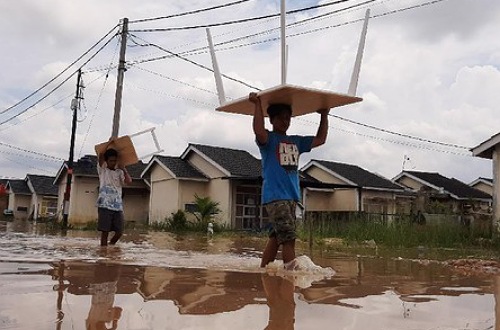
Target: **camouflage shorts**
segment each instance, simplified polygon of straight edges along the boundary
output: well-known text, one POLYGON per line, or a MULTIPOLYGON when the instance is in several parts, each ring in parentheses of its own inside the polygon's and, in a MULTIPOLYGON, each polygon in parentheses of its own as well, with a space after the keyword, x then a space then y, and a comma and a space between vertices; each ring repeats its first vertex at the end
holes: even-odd
POLYGON ((297 236, 296 233, 296 208, 297 202, 290 200, 283 200, 269 203, 265 205, 271 224, 272 222, 273 227, 270 232, 269 237, 276 237, 278 244, 280 245, 288 241, 295 240, 297 236))

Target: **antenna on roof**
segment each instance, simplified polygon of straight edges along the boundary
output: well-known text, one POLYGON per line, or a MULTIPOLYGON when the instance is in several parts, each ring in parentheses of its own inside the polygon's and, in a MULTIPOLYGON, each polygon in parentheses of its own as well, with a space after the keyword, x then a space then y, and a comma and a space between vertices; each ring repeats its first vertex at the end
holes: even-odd
POLYGON ((221 106, 226 103, 226 100, 223 85, 222 79, 218 64, 216 57, 212 39, 211 34, 209 28, 206 29, 207 36, 212 62, 213 70, 215 78, 216 87, 219 100, 219 102, 221 106))
POLYGON ((348 95, 355 96, 356 94, 357 87, 362 59, 363 55, 368 24, 368 20, 370 16, 370 9, 367 9, 366 11, 364 23, 359 42, 357 54, 353 70, 349 87, 348 91, 348 95))

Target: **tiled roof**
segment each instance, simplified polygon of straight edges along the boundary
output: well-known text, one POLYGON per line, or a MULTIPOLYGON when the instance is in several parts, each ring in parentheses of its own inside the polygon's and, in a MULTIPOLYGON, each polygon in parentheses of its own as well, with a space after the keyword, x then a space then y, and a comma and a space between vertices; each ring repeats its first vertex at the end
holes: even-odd
POLYGON ((54 185, 54 181, 55 177, 49 176, 39 175, 27 174, 27 178, 31 183, 33 187, 34 191, 37 195, 52 196, 58 196, 58 186, 54 185))
POLYGON ((15 194, 26 195, 30 195, 32 194, 25 180, 21 179, 16 179, 12 180, 8 180, 9 188, 9 190, 15 194))
POLYGON ((155 158, 163 164, 174 173, 177 178, 193 178, 206 179, 206 176, 200 172, 192 166, 185 160, 178 157, 157 155, 153 158, 155 158))
POLYGON ((484 192, 474 188, 456 179, 452 178, 448 178, 438 173, 432 172, 404 171, 403 174, 406 173, 415 177, 431 185, 436 187, 441 188, 445 191, 461 199, 471 198, 480 199, 491 199, 490 195, 484 192))
MULTIPOLYGON (((73 175, 88 176, 93 176, 97 177, 97 156, 93 155, 85 155, 77 161, 73 163, 73 175)), ((146 164, 140 161, 138 163, 130 165, 126 167, 132 179, 140 179, 142 171, 146 168, 146 164)))
POLYGON ((261 177, 261 161, 253 156, 247 151, 205 145, 195 144, 190 144, 190 146, 201 152, 230 173, 231 176, 238 177, 261 177))
POLYGON ((359 186, 365 188, 375 188, 384 189, 399 190, 403 191, 404 188, 381 176, 370 172, 366 170, 355 165, 321 160, 312 160, 312 162, 316 162, 329 170, 359 186))

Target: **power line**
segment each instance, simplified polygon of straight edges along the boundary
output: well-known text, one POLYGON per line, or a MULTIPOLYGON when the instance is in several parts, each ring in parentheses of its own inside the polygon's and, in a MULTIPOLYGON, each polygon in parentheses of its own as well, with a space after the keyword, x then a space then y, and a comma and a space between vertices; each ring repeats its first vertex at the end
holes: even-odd
POLYGON ((22 99, 13 105, 1 111, 0 110, 0 114, 2 114, 10 110, 24 102, 54 81, 67 71, 67 70, 78 62, 100 43, 115 30, 118 25, 116 25, 107 33, 86 51, 74 61, 70 64, 62 71, 54 77, 39 88, 22 99))
POLYGON ((361 123, 353 120, 341 117, 337 115, 329 114, 329 116, 345 121, 351 123, 364 127, 379 131, 385 133, 394 135, 406 138, 428 143, 435 144, 447 147, 451 147, 453 148, 470 150, 471 148, 465 146, 454 144, 435 141, 402 133, 396 132, 370 125, 361 123))
MULTIPOLYGON (((141 40, 146 43, 147 46, 151 46, 159 49, 165 52, 174 57, 175 57, 192 64, 205 70, 209 71, 213 73, 213 69, 182 56, 181 55, 168 50, 158 45, 151 43, 150 43, 143 39, 139 37, 132 34, 130 35, 141 40)), ((259 91, 262 90, 249 84, 243 81, 231 77, 224 74, 222 74, 222 76, 228 79, 241 84, 247 87, 251 88, 255 90, 259 91)))
POLYGON ((60 162, 61 161, 65 161, 64 159, 46 154, 38 152, 25 149, 15 146, 2 142, 0 142, 0 145, 12 149, 20 151, 27 153, 36 155, 44 157, 48 159, 48 160, 60 162))
MULTIPOLYGON (((287 38, 290 38, 318 32, 324 30, 354 24, 363 21, 365 17, 333 25, 322 27, 301 32, 287 35, 287 38)), ((412 9, 423 7, 435 4, 447 0, 435 0, 427 2, 421 4, 394 10, 380 14, 370 16, 370 18, 377 18, 394 14, 412 9)), ((278 41, 280 37, 275 37, 258 41, 222 48, 215 49, 218 51, 224 51, 271 42, 278 41)), ((241 40, 262 34, 267 34, 275 29, 270 29, 261 32, 237 38, 214 44, 215 47, 241 40)), ((201 47, 178 53, 180 55, 197 55, 207 53, 208 46, 201 47)), ((161 60, 172 57, 172 55, 165 55, 152 58, 134 61, 138 64, 161 60)), ((351 9, 359 5, 363 5, 367 3, 355 5, 345 9, 351 9)))
POLYGON ((151 74, 152 74, 171 81, 176 82, 183 85, 205 92, 216 95, 218 94, 214 91, 199 87, 188 83, 165 75, 154 71, 143 68, 137 65, 131 67, 151 74))
POLYGON ((15 115, 1 122, 0 121, 0 126, 18 117, 22 114, 39 104, 41 102, 57 90, 63 85, 78 72, 79 68, 80 69, 88 63, 108 45, 113 39, 117 35, 114 35, 102 46, 86 61, 69 76, 60 83, 41 98, 34 103, 28 107, 24 109, 15 115))
POLYGON ((251 0, 239 0, 241 1, 237 1, 225 4, 215 6, 196 10, 181 13, 164 16, 151 18, 142 19, 134 20, 129 21, 131 24, 151 21, 165 19, 179 17, 204 12, 213 10, 227 7, 239 4, 250 1, 251 0))
MULTIPOLYGON (((266 15, 235 20, 217 23, 198 25, 179 27, 162 28, 148 29, 140 29, 130 30, 130 32, 162 32, 173 31, 188 30, 193 29, 204 28, 237 24, 276 17, 280 16, 280 13, 277 13, 266 15)), ((328 6, 333 5, 344 3, 353 0, 339 0, 332 2, 303 8, 289 11, 286 12, 286 14, 292 14, 310 10, 328 6)))
MULTIPOLYGON (((437 152, 450 154, 462 156, 468 156, 472 157, 472 153, 457 152, 455 151, 435 148, 425 145, 421 144, 417 144, 405 141, 401 141, 388 139, 367 134, 347 130, 329 125, 328 127, 335 130, 343 132, 343 133, 352 134, 366 138, 390 143, 409 147, 417 149, 427 150, 437 152)), ((301 118, 297 118, 298 121, 307 122, 309 126, 314 125, 318 125, 318 123, 301 118)))

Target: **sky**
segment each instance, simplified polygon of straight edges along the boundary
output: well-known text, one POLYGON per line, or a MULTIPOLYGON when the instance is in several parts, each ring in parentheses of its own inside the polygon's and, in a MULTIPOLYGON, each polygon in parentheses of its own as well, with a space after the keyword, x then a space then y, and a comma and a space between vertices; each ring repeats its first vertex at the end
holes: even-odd
MULTIPOLYGON (((251 127, 252 117, 215 111, 219 104, 204 25, 210 25, 220 71, 235 80, 223 79, 227 101, 247 96, 249 92, 275 87, 281 83, 280 20, 278 16, 231 24, 216 24, 280 13, 279 0, 249 0, 230 5, 236 0, 136 1, 128 0, 46 1, 0 0, 1 51, 0 57, 0 177, 23 178, 28 174, 54 175, 69 156, 72 121, 71 101, 76 92, 77 70, 82 68, 84 89, 76 127, 74 159, 94 153, 94 146, 109 139, 112 130, 120 37, 115 36, 122 18, 130 19, 126 51, 126 66, 118 135, 130 135, 154 127, 163 155, 180 156, 190 142, 244 150, 259 158, 251 127), (227 4, 221 8, 174 17, 169 16, 227 4)), ((391 179, 404 170, 434 172, 469 183, 480 177, 492 178, 492 161, 472 156, 470 150, 499 132, 500 74, 500 0, 350 0, 335 4, 330 1, 286 0, 287 11, 313 7, 286 16, 287 24, 304 22, 286 28, 288 52, 287 84, 343 93, 347 93, 366 9, 370 9, 370 19, 357 91, 363 102, 331 109, 327 143, 301 156, 301 167, 313 158, 352 164, 391 179)), ((292 118, 289 134, 315 135, 319 121, 318 113, 292 118)), ((140 158, 157 151, 150 134, 143 134, 132 139, 140 158)))

